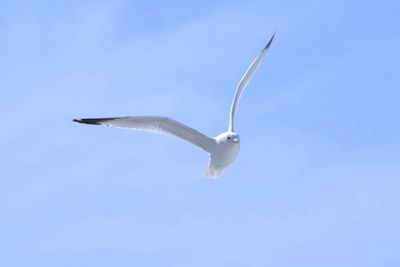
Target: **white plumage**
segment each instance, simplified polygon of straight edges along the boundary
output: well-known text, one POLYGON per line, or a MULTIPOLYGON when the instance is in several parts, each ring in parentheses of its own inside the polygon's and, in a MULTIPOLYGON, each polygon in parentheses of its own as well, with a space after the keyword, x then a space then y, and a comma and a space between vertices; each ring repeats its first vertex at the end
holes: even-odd
POLYGON ((239 151, 240 145, 240 139, 239 135, 235 133, 233 128, 234 122, 234 118, 237 106, 243 91, 260 65, 274 38, 274 34, 267 44, 251 64, 241 79, 237 87, 235 95, 231 106, 228 130, 213 138, 207 136, 181 123, 170 118, 157 116, 137 116, 129 117, 97 118, 74 119, 75 122, 87 124, 101 125, 154 132, 171 135, 184 140, 200 148, 209 154, 209 164, 204 174, 206 176, 214 178, 222 175, 224 169, 234 161, 239 151))

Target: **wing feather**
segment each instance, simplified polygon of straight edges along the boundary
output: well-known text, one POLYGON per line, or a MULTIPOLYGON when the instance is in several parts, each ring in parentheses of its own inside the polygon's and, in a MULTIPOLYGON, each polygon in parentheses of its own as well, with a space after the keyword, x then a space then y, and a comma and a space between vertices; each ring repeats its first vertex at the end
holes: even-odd
POLYGON ((229 131, 233 131, 233 128, 234 118, 237 106, 243 91, 246 87, 254 74, 261 63, 266 53, 271 45, 275 35, 275 33, 274 33, 269 41, 260 53, 254 60, 249 67, 239 82, 237 86, 236 92, 231 106, 229 124, 229 131))
POLYGON ((80 123, 98 125, 102 125, 121 128, 125 128, 171 135, 179 138, 199 147, 205 151, 210 153, 212 148, 215 143, 215 140, 183 124, 170 118, 157 116, 136 116, 132 117, 125 117, 103 118, 95 118, 75 119, 72 121, 80 123))

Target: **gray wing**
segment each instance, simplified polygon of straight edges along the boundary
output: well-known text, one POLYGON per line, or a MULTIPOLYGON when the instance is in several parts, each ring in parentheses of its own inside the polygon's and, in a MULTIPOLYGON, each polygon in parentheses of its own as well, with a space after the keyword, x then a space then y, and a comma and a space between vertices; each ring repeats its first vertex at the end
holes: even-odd
POLYGON ((215 140, 181 123, 167 117, 151 116, 136 116, 134 117, 125 117, 103 118, 96 118, 76 119, 72 120, 75 122, 87 124, 111 126, 113 127, 133 129, 172 135, 182 139, 190 143, 199 147, 205 151, 210 153, 212 148, 215 143, 215 140))
POLYGON ((271 45, 275 35, 275 32, 267 44, 260 53, 254 60, 249 67, 239 82, 237 86, 236 92, 231 106, 229 124, 229 131, 233 131, 233 128, 234 118, 237 106, 243 91, 245 89, 249 82, 252 77, 261 63, 266 53, 271 45))

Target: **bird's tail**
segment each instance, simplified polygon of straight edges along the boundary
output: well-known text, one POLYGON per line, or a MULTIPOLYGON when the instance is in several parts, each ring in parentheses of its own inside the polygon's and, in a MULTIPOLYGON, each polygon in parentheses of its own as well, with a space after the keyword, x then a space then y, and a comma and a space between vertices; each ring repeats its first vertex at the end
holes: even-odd
POLYGON ((223 172, 224 168, 221 167, 211 162, 210 162, 207 169, 205 170, 204 175, 204 176, 209 177, 213 179, 215 179, 223 174, 223 172))

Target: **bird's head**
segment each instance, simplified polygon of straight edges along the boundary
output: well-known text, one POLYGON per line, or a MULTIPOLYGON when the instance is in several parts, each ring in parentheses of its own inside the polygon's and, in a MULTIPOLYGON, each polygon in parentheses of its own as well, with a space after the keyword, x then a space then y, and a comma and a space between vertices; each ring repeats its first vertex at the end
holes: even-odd
POLYGON ((240 143, 240 139, 239 135, 233 132, 226 132, 222 133, 216 137, 215 138, 218 143, 223 143, 228 144, 239 145, 240 143))

